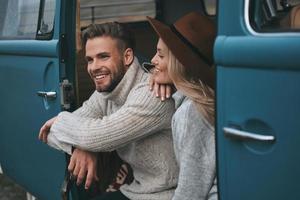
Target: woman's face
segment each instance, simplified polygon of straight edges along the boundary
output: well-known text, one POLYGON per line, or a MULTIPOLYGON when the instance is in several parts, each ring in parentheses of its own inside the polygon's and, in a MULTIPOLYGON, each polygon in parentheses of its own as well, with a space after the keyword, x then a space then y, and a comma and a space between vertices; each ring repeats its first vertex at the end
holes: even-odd
POLYGON ((153 71, 153 78, 156 83, 161 84, 172 84, 173 82, 170 78, 168 72, 168 68, 167 68, 169 57, 168 48, 165 44, 160 38, 157 45, 157 50, 155 55, 154 56, 151 61, 155 66, 154 70, 153 71))

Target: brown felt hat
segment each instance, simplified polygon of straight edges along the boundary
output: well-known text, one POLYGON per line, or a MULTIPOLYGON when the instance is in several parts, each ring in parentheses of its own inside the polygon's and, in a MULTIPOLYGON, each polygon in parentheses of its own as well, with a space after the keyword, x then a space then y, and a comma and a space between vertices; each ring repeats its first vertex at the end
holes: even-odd
POLYGON ((147 17, 150 23, 159 36, 164 42, 177 59, 186 67, 197 66, 201 80, 212 88, 215 89, 215 81, 213 63, 213 49, 214 41, 216 36, 216 32, 214 23, 208 18, 202 15, 195 12, 192 12, 178 19, 173 25, 169 26, 166 25, 157 20, 150 17, 147 17))

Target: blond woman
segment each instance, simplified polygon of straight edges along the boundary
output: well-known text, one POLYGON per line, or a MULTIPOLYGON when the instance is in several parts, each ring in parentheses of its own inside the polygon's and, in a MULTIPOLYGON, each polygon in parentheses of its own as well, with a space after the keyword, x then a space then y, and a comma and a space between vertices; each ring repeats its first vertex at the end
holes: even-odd
POLYGON ((157 46, 157 51, 151 61, 155 67, 153 71, 152 81, 150 84, 150 88, 156 87, 156 91, 160 90, 158 87, 165 84, 174 85, 176 91, 172 96, 175 101, 176 111, 172 119, 172 131, 174 143, 174 149, 177 161, 180 168, 178 184, 172 200, 196 200, 217 199, 215 148, 214 119, 214 75, 212 67, 213 62, 212 50, 215 37, 215 31, 214 24, 207 18, 194 12, 188 14, 181 18, 173 26, 167 26, 152 18, 148 18, 150 23, 159 36, 159 40, 157 46))

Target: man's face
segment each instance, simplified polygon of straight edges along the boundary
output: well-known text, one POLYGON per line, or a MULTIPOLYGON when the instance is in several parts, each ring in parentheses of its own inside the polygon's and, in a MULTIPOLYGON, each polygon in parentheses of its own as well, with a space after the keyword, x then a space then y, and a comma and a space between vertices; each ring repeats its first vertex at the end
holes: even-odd
POLYGON ((123 61, 123 55, 121 55, 120 51, 117 44, 117 40, 112 38, 108 36, 97 37, 92 39, 88 39, 86 45, 86 59, 88 64, 87 67, 88 72, 95 84, 96 90, 99 92, 109 92, 113 90, 122 79, 126 71, 126 67, 123 61))

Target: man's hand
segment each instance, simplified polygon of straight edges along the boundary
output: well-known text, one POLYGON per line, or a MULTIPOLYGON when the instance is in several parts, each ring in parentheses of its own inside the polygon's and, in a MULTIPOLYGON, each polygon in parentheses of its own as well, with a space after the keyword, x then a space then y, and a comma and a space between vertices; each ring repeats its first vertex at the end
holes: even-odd
POLYGON ((49 120, 41 127, 38 138, 45 143, 47 143, 47 139, 50 129, 52 125, 56 119, 56 117, 54 117, 49 120))
POLYGON ((165 101, 163 100, 170 98, 172 93, 172 89, 171 85, 164 84, 160 84, 156 83, 153 77, 153 75, 151 75, 149 82, 150 91, 154 91, 153 92, 156 97, 161 99, 161 101, 165 101))
POLYGON ((87 189, 90 187, 93 180, 98 181, 99 179, 97 175, 97 157, 96 153, 94 153, 78 149, 75 149, 71 157, 70 162, 68 166, 68 170, 71 172, 74 177, 77 177, 77 185, 80 185, 86 176, 85 189, 87 189))

